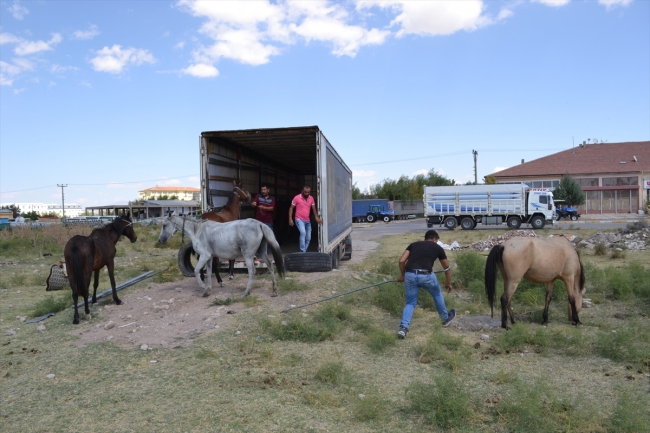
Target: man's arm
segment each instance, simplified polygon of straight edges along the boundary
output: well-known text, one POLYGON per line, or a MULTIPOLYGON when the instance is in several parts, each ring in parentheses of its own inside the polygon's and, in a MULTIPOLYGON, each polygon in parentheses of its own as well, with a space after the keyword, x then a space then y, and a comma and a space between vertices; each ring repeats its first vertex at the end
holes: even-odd
POLYGON ((294 226, 293 215, 293 213, 295 206, 294 204, 291 204, 289 211, 289 215, 288 213, 289 219, 289 224, 290 226, 294 226))
POLYGON ((445 272, 445 277, 446 281, 445 288, 446 286, 448 292, 450 293, 452 291, 452 287, 451 283, 452 279, 452 274, 450 266, 449 261, 448 259, 441 259, 440 262, 445 272))
POLYGON ((401 272, 401 275, 398 277, 397 282, 402 282, 404 281, 405 273, 405 265, 407 261, 410 254, 410 250, 405 250, 401 257, 400 257, 398 265, 401 272))
POLYGON ((315 219, 318 224, 322 224, 322 219, 319 217, 315 204, 312 204, 311 208, 312 208, 313 213, 315 217, 315 219))
POLYGON ((258 205, 259 208, 263 210, 272 212, 274 210, 275 204, 275 199, 273 198, 271 202, 270 206, 268 206, 258 205))

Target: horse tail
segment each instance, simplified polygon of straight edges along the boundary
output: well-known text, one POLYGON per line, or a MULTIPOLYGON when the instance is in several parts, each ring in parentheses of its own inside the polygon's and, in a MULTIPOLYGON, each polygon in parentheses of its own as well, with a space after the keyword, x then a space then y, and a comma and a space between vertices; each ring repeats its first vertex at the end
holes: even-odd
POLYGON ((576 249, 576 252, 578 256, 578 257, 580 268, 579 286, 582 293, 584 293, 585 289, 585 277, 584 268, 582 263, 580 259, 580 255, 576 249))
POLYGON ((284 278, 285 272, 284 264, 282 255, 280 247, 274 235, 272 230, 267 226, 261 222, 260 228, 261 227, 264 238, 268 245, 268 246, 272 253, 278 273, 282 279, 284 278))
POLYGON ((73 246, 71 249, 71 268, 68 273, 69 278, 73 291, 78 295, 88 297, 87 290, 85 283, 84 265, 81 252, 79 247, 73 246))
POLYGON ((491 315, 493 318, 493 306, 495 298, 497 271, 497 265, 502 263, 502 255, 504 248, 501 244, 494 246, 490 252, 486 263, 485 274, 485 285, 486 293, 491 310, 491 315))

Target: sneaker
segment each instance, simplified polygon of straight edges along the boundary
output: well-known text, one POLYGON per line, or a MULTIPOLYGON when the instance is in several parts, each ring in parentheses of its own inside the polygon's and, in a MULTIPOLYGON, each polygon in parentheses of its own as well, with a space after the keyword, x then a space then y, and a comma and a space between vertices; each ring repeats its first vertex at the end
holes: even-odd
POLYGON ((442 324, 443 327, 447 327, 454 319, 456 315, 455 309, 451 309, 448 313, 448 318, 442 324))
POLYGON ((408 328, 406 328, 402 326, 400 326, 397 334, 398 338, 403 339, 405 338, 407 333, 408 333, 408 328))

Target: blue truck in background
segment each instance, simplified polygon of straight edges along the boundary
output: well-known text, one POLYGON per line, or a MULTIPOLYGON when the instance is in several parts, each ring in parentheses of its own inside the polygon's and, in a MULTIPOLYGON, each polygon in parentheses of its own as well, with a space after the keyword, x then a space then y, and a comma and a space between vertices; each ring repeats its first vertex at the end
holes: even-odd
POLYGON ((392 206, 392 203, 386 199, 366 199, 362 200, 352 200, 352 222, 375 222, 378 220, 386 222, 389 222, 395 219, 395 211, 392 206))

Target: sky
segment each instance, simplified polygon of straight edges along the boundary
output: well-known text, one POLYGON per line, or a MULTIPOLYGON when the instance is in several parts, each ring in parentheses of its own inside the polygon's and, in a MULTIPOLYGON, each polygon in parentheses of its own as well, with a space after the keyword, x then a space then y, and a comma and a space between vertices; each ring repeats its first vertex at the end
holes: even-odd
POLYGON ((650 141, 650 0, 352 1, 111 1, 0 0, 0 202, 60 203, 63 184, 66 202, 89 206, 125 203, 138 197, 138 191, 158 185, 199 186, 199 135, 206 131, 318 125, 353 172, 353 181, 363 190, 380 181, 434 171, 460 183, 474 180, 474 150, 479 182, 488 174, 588 142, 650 141))

